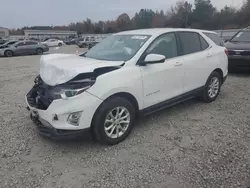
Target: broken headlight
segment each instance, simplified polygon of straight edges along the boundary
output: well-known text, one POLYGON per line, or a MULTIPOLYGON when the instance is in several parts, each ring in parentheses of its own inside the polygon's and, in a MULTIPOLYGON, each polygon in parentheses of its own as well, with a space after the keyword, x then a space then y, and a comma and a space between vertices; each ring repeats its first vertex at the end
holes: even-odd
POLYGON ((88 79, 83 79, 85 80, 81 80, 72 82, 65 84, 63 84, 57 87, 57 92, 55 93, 54 94, 58 96, 59 94, 62 99, 67 99, 73 97, 82 93, 91 87, 95 82, 94 80, 88 79))

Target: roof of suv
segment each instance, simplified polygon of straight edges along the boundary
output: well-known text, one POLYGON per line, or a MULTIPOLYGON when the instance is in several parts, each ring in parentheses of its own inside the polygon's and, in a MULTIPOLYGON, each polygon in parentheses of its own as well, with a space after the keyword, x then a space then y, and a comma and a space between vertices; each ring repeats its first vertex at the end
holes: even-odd
POLYGON ((159 35, 167 32, 182 31, 187 31, 204 32, 214 33, 216 34, 215 32, 211 31, 204 30, 192 29, 175 28, 150 28, 152 29, 147 29, 133 30, 120 32, 115 35, 127 35, 131 34, 136 35, 134 34, 147 35, 159 35))

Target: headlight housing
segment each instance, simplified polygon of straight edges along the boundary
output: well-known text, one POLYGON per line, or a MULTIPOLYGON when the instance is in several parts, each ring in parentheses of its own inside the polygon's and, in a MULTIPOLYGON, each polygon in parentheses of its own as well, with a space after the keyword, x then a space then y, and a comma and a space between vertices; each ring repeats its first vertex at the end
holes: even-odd
POLYGON ((88 89, 95 83, 95 79, 91 78, 76 80, 71 81, 66 83, 54 86, 49 86, 43 82, 39 75, 35 78, 34 83, 36 84, 33 86, 38 88, 38 92, 44 96, 42 97, 50 98, 51 100, 60 99, 68 99, 72 97, 76 96, 82 93, 88 89))
POLYGON ((61 91, 61 94, 60 94, 63 99, 67 99, 71 97, 73 97, 82 93, 86 90, 92 86, 89 86, 84 88, 78 89, 66 89, 61 91))
POLYGON ((64 99, 68 99, 72 97, 76 96, 82 93, 91 87, 95 82, 95 80, 87 79, 83 79, 85 80, 79 80, 70 82, 63 84, 57 86, 51 90, 51 93, 54 99, 60 99, 60 98, 64 99))

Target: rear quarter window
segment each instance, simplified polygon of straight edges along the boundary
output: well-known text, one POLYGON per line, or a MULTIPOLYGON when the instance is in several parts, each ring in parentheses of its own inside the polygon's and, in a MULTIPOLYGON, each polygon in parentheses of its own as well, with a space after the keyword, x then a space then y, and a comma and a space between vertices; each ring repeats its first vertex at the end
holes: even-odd
POLYGON ((208 33, 204 32, 204 34, 212 40, 216 45, 224 47, 224 43, 220 37, 216 34, 212 33, 208 33))

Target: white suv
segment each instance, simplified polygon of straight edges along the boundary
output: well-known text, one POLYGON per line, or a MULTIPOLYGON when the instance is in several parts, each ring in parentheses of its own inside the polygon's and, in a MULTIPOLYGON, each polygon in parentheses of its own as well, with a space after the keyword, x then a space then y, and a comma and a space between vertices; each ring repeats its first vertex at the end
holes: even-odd
POLYGON ((106 144, 117 144, 128 136, 133 126, 134 121, 138 114, 146 115, 192 98, 199 97, 205 102, 213 102, 219 94, 221 86, 225 80, 228 72, 228 61, 226 48, 215 44, 206 34, 217 35, 214 32, 188 29, 146 29, 142 30, 127 31, 115 34, 107 38, 85 53, 79 56, 70 54, 53 54, 41 57, 40 68, 40 74, 35 80, 35 85, 26 96, 27 108, 31 113, 31 118, 36 124, 41 134, 52 138, 74 137, 86 130, 90 130, 96 140, 106 144))

